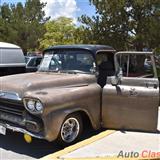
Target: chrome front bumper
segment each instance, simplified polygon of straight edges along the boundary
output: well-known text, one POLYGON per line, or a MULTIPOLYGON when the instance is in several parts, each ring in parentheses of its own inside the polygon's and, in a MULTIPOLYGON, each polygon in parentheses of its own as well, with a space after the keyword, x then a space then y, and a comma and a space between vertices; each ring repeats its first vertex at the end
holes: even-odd
POLYGON ((0 124, 2 124, 5 128, 10 130, 14 132, 17 132, 30 135, 30 136, 40 139, 45 139, 44 136, 32 133, 22 128, 16 127, 9 124, 5 124, 0 122, 0 124))

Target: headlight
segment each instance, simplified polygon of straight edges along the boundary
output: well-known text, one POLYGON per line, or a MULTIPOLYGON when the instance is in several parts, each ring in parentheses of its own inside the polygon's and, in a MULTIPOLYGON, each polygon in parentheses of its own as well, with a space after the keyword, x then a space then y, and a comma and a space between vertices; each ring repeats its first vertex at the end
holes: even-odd
POLYGON ((38 102, 36 102, 35 109, 38 111, 42 111, 43 109, 43 107, 42 103, 38 102))
POLYGON ((43 111, 43 107, 42 103, 38 100, 34 99, 25 99, 23 100, 24 102, 25 107, 29 112, 37 114, 39 113, 42 113, 43 111))
POLYGON ((31 100, 29 100, 26 105, 27 105, 27 107, 30 111, 34 111, 35 109, 35 101, 31 100))

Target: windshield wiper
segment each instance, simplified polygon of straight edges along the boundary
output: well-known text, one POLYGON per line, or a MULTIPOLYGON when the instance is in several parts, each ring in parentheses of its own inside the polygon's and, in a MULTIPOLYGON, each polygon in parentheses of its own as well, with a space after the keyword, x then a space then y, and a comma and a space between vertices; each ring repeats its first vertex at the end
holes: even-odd
POLYGON ((86 72, 79 70, 39 70, 39 72, 48 72, 61 73, 75 74, 81 73, 79 74, 87 74, 90 72, 86 72))
POLYGON ((79 70, 60 70, 59 72, 63 73, 74 74, 78 74, 79 73, 83 74, 87 74, 89 73, 79 70))
POLYGON ((58 70, 39 70, 39 72, 52 72, 56 73, 60 71, 58 70))

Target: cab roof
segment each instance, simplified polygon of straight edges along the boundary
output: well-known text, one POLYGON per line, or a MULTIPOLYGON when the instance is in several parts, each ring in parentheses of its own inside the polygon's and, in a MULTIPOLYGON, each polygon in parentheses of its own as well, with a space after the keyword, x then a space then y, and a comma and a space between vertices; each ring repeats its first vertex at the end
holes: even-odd
POLYGON ((81 49, 88 50, 95 54, 98 52, 96 51, 102 51, 100 50, 105 51, 103 50, 113 52, 117 51, 112 47, 107 45, 92 45, 84 44, 82 45, 62 45, 52 46, 48 48, 45 50, 44 51, 44 52, 52 50, 56 49, 54 50, 65 49, 81 49))

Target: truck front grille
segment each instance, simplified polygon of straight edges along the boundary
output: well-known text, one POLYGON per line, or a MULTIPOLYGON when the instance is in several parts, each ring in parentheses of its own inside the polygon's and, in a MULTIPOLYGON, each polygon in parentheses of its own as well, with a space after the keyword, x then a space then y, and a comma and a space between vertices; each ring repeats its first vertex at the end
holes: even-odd
POLYGON ((0 100, 0 112, 3 112, 15 115, 22 116, 24 111, 25 111, 25 109, 23 105, 23 104, 18 103, 16 104, 12 102, 8 102, 4 101, 6 102, 0 100))

